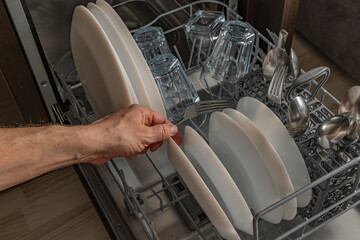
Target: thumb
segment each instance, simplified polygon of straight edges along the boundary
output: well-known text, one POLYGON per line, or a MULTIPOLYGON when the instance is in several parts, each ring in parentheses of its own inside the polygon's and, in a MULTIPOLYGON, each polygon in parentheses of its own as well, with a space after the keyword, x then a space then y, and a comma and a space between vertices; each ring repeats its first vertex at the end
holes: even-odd
POLYGON ((168 123, 166 124, 158 124, 150 127, 150 128, 152 132, 152 139, 150 139, 152 143, 161 142, 177 134, 178 132, 178 127, 172 124, 168 123))

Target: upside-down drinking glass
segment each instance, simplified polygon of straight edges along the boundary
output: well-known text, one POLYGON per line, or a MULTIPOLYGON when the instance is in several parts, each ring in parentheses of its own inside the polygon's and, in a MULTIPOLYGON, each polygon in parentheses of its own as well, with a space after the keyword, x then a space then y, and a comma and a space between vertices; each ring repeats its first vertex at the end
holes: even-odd
POLYGON ((154 57, 158 55, 170 53, 171 52, 166 39, 164 35, 163 31, 161 27, 147 26, 149 27, 142 28, 136 31, 133 36, 143 55, 147 62, 148 61, 150 60, 154 57))
POLYGON ((224 13, 216 11, 209 11, 199 10, 185 23, 184 27, 188 45, 192 53, 192 63, 199 64, 203 64, 204 62, 210 54, 218 37, 221 27, 225 20, 224 13))
POLYGON ((198 94, 191 83, 188 79, 186 75, 184 70, 180 64, 178 59, 172 54, 165 54, 156 56, 148 62, 151 71, 153 75, 160 92, 169 120, 173 122, 181 118, 185 113, 186 108, 193 103, 199 100, 198 94))
POLYGON ((251 58, 251 53, 255 38, 255 34, 251 26, 248 24, 238 20, 226 21, 222 27, 217 41, 211 54, 204 64, 200 78, 200 82, 203 88, 212 95, 213 98, 230 98, 234 95, 236 87, 236 82, 248 72, 251 58))

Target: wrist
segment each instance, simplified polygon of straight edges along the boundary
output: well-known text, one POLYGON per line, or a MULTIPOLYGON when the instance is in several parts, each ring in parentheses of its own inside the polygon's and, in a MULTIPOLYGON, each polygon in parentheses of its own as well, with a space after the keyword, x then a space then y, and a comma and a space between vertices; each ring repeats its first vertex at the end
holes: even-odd
MULTIPOLYGON (((43 134, 47 136, 53 136, 51 139, 47 139, 47 142, 42 144, 48 144, 53 146, 52 156, 46 156, 46 158, 51 158, 59 164, 64 166, 69 165, 80 163, 87 162, 98 157, 101 151, 100 146, 101 140, 100 142, 99 135, 94 130, 91 125, 65 126, 55 125, 47 127, 39 134, 43 134)), ((40 137, 41 140, 45 138, 40 137)))
POLYGON ((90 162, 96 159, 103 158, 104 156, 102 134, 97 128, 92 125, 80 125, 78 126, 71 127, 68 129, 72 132, 68 135, 73 139, 69 140, 73 142, 72 146, 72 160, 73 164, 78 163, 90 162))

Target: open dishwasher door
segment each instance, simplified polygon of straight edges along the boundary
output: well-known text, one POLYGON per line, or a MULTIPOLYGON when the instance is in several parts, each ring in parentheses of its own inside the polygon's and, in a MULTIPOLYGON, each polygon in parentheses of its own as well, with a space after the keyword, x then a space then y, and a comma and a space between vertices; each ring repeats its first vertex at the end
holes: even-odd
MULTIPOLYGON (((98 166, 82 164, 76 167, 84 183, 113 239, 200 239, 222 239, 213 227, 204 213, 176 173, 164 176, 157 165, 156 159, 148 159, 147 163, 158 179, 145 188, 138 188, 136 176, 128 165, 124 164, 124 160, 120 158, 110 160, 105 164, 98 166)), ((47 108, 54 122, 77 124, 87 124, 97 119, 86 97, 77 74, 70 50, 70 44, 69 37, 72 12, 77 5, 86 5, 89 0, 65 1, 60 0, 52 1, 30 0, 4 0, 9 12, 47 108)), ((155 0, 141 1, 130 0, 126 1, 109 1, 115 10, 124 20, 127 26, 131 31, 151 23, 163 28, 172 51, 182 62, 186 69, 190 79, 198 79, 199 69, 191 67, 191 52, 188 47, 182 25, 190 16, 194 12, 199 9, 218 10, 224 11, 228 17, 235 14, 230 10, 237 10, 237 1, 200 1, 196 4, 190 0, 155 0)), ((292 239, 299 237, 303 239, 319 226, 340 215, 360 202, 357 197, 348 208, 337 208, 327 211, 320 207, 315 215, 308 215, 308 209, 303 210, 303 217, 299 213, 293 222, 282 222, 280 226, 275 226, 261 222, 264 227, 260 230, 255 227, 256 236, 253 237, 240 232, 241 239, 259 239, 258 233, 265 235, 260 239, 273 239, 281 235, 285 238, 292 239), (319 224, 308 227, 308 222, 319 219, 319 215, 323 219, 319 224), (295 230, 285 236, 284 231, 295 230)), ((358 179, 355 174, 360 171, 356 166, 360 159, 356 159, 351 165, 342 166, 341 170, 351 168, 352 177, 358 179)), ((354 186, 341 201, 347 202, 359 192, 354 186)), ((246 94, 251 95, 256 93, 250 91, 245 78, 242 94, 249 90, 246 94)), ((253 53, 255 57, 252 66, 260 59, 259 49, 255 48, 253 53)), ((357 208, 350 215, 352 220, 359 217, 357 208)), ((265 84, 259 79, 257 89, 263 88, 265 84)), ((330 182, 335 175, 326 175, 325 180, 330 182)), ((270 43, 258 34, 259 38, 270 47, 270 43)), ((356 151, 351 157, 356 157, 360 152, 359 147, 356 151)), ((204 123, 201 118, 196 124, 200 125, 204 123)), ((254 220, 254 225, 258 227, 258 221, 254 220)), ((317 209, 315 204, 312 209, 317 209)))

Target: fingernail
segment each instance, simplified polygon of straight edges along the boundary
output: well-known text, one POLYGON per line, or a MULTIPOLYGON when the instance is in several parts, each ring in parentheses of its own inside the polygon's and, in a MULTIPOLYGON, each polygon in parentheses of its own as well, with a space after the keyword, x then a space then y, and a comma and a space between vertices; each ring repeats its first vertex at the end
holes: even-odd
POLYGON ((170 127, 172 134, 176 134, 178 131, 178 129, 176 125, 170 125, 170 127))

